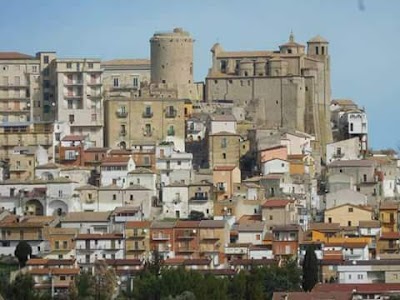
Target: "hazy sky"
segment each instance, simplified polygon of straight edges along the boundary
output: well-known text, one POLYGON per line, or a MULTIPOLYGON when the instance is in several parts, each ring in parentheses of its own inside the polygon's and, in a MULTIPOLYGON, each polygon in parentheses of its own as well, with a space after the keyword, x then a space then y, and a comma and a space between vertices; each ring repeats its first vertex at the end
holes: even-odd
POLYGON ((155 31, 169 30, 175 27, 182 27, 189 31, 195 39, 195 80, 203 80, 211 63, 210 47, 217 41, 227 50, 277 49, 278 45, 287 41, 290 31, 294 32, 296 41, 304 43, 318 33, 330 41, 332 98, 350 98, 366 108, 369 117, 370 145, 375 148, 396 147, 400 144, 400 136, 397 131, 397 119, 400 114, 400 86, 397 74, 400 67, 400 1, 396 0, 302 0, 285 1, 219 0, 161 0, 157 1, 125 0, 50 0, 46 1, 14 0, 4 2, 0 11, 0 51, 16 51, 32 54, 41 50, 54 50, 62 57, 96 57, 104 59, 121 58, 140 58, 149 57, 149 39, 155 31))

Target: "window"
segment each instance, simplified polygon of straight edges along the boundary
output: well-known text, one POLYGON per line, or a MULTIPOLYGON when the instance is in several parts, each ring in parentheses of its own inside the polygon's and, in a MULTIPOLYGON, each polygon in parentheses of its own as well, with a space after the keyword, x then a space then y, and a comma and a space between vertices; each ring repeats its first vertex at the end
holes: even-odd
POLYGON ((350 221, 348 221, 348 226, 351 227, 352 226, 352 222, 350 221))
POLYGON ((316 55, 319 55, 319 49, 317 45, 315 48, 315 51, 316 55))
POLYGON ((271 214, 269 217, 269 220, 273 220, 273 216, 271 214))
POLYGON ((168 130, 167 133, 168 136, 174 136, 175 134, 175 130, 173 125, 170 125, 168 130))
POLYGON ((61 274, 60 279, 61 281, 65 281, 66 280, 66 276, 62 275, 61 274))
POLYGON ((44 68, 46 69, 43 69, 43 75, 45 76, 49 76, 50 72, 48 68, 44 68))
POLYGON ((357 277, 359 280, 362 279, 363 279, 363 275, 362 274, 358 274, 357 277))
POLYGON ((66 65, 67 69, 71 69, 72 67, 72 63, 67 63, 66 65))
POLYGON ((150 164, 150 157, 148 156, 144 156, 143 159, 143 163, 145 166, 149 166, 150 164))
POLYGON ((330 216, 328 219, 328 223, 332 223, 332 218, 330 216))
POLYGON ((67 106, 68 104, 68 109, 73 109, 73 101, 72 100, 68 100, 67 104, 68 102, 67 106))
POLYGON ((116 200, 116 194, 113 194, 112 199, 115 200, 116 200))
POLYGON ((363 174, 363 181, 366 182, 367 182, 367 175, 365 174, 363 174))
POLYGON ((74 150, 66 150, 65 153, 65 157, 64 155, 65 160, 75 160, 77 155, 76 151, 74 150))
POLYGON ((113 86, 115 87, 119 87, 119 77, 118 79, 117 77, 113 79, 113 86))
POLYGON ((151 106, 146 106, 145 108, 144 117, 152 117, 152 111, 151 106))
POLYGON ((227 62, 226 60, 221 60, 220 65, 222 74, 223 73, 224 73, 226 72, 227 62))
POLYGON ((88 67, 89 69, 93 69, 94 65, 93 63, 88 63, 88 67))
POLYGON ((60 247, 59 241, 55 241, 55 249, 59 249, 60 247))
POLYGON ((341 149, 341 147, 338 147, 336 150, 337 155, 340 156, 342 152, 341 149))
POLYGON ((292 53, 292 49, 288 49, 288 54, 291 54, 292 53))
POLYGON ((133 87, 136 88, 139 86, 139 81, 138 77, 133 77, 133 87))
POLYGON ((50 63, 49 62, 49 56, 47 55, 46 54, 43 58, 43 62, 46 64, 50 63))
POLYGON ((256 234, 256 240, 260 240, 261 239, 261 235, 260 234, 256 234))
POLYGON ((353 212, 353 207, 349 207, 348 210, 348 212, 353 212))
POLYGON ((37 70, 37 66, 32 66, 32 72, 35 73, 36 73, 38 69, 37 70))
POLYGON ((181 161, 177 161, 177 165, 181 166, 179 165, 181 165, 181 161))
POLYGON ((321 54, 324 55, 325 53, 325 47, 323 46, 321 46, 321 54))
POLYGON ((226 148, 227 146, 227 139, 226 138, 222 138, 221 143, 221 148, 226 148))
POLYGON ((350 131, 353 132, 354 128, 354 127, 353 123, 350 123, 350 131))
POLYGON ((223 160, 224 159, 226 159, 226 153, 222 153, 223 160))
POLYGON ((130 195, 130 201, 133 201, 133 195, 130 195))
POLYGON ((69 114, 69 121, 70 123, 74 123, 74 119, 75 121, 74 116, 72 113, 70 116, 69 114))
POLYGON ((147 136, 151 136, 151 124, 145 124, 145 130, 144 135, 147 136))

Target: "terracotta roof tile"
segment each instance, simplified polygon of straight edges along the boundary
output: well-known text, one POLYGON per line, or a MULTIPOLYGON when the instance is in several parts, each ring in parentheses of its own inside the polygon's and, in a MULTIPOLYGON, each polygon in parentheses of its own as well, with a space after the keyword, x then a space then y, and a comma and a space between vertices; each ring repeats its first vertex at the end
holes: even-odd
POLYGON ((288 204, 292 202, 291 200, 283 199, 275 199, 271 200, 267 200, 262 206, 262 208, 283 208, 287 206, 288 204))

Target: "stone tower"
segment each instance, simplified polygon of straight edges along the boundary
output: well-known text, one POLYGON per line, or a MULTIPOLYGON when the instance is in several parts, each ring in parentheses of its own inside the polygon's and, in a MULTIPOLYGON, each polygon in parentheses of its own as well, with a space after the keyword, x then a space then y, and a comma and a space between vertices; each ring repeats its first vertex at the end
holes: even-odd
POLYGON ((171 32, 156 32, 150 40, 151 56, 151 83, 160 86, 164 86, 167 88, 177 88, 178 98, 197 99, 197 92, 194 84, 193 83, 193 47, 194 39, 192 39, 189 33, 180 28, 176 28, 171 32))
POLYGON ((320 82, 316 88, 319 95, 318 100, 318 120, 320 131, 320 136, 321 144, 324 145, 333 141, 330 120, 331 87, 330 84, 330 59, 328 50, 329 42, 321 36, 317 35, 317 36, 311 39, 307 43, 307 55, 312 58, 320 61, 324 64, 321 67, 318 72, 318 78, 320 78, 320 82))

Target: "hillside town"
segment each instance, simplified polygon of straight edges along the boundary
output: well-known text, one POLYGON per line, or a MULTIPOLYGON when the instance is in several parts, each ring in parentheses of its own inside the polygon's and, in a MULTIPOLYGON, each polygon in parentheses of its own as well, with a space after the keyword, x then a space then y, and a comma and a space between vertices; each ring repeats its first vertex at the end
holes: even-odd
POLYGON ((154 33, 149 42, 149 59, 135 58, 104 60, 86 57, 78 58, 59 57, 56 52, 41 51, 35 54, 0 51, 0 261, 15 257, 22 242, 29 245, 30 252, 23 266, 12 272, 16 277, 19 273, 32 275, 35 290, 51 292, 53 299, 58 295, 67 295, 78 275, 100 268, 114 270, 117 290, 129 289, 131 282, 156 256, 165 268, 192 270, 222 278, 229 278, 252 268, 280 265, 293 258, 300 267, 311 245, 317 259, 318 281, 309 294, 315 298, 302 298, 302 292, 276 291, 272 299, 385 299, 400 294, 400 165, 396 152, 390 149, 372 150, 369 144, 368 111, 353 99, 332 99, 330 45, 324 37, 317 35, 302 43, 291 31, 286 42, 273 49, 256 51, 226 49, 219 43, 210 46, 211 64, 206 78, 199 83, 194 80, 194 36, 181 28, 175 28, 170 31, 154 33))

